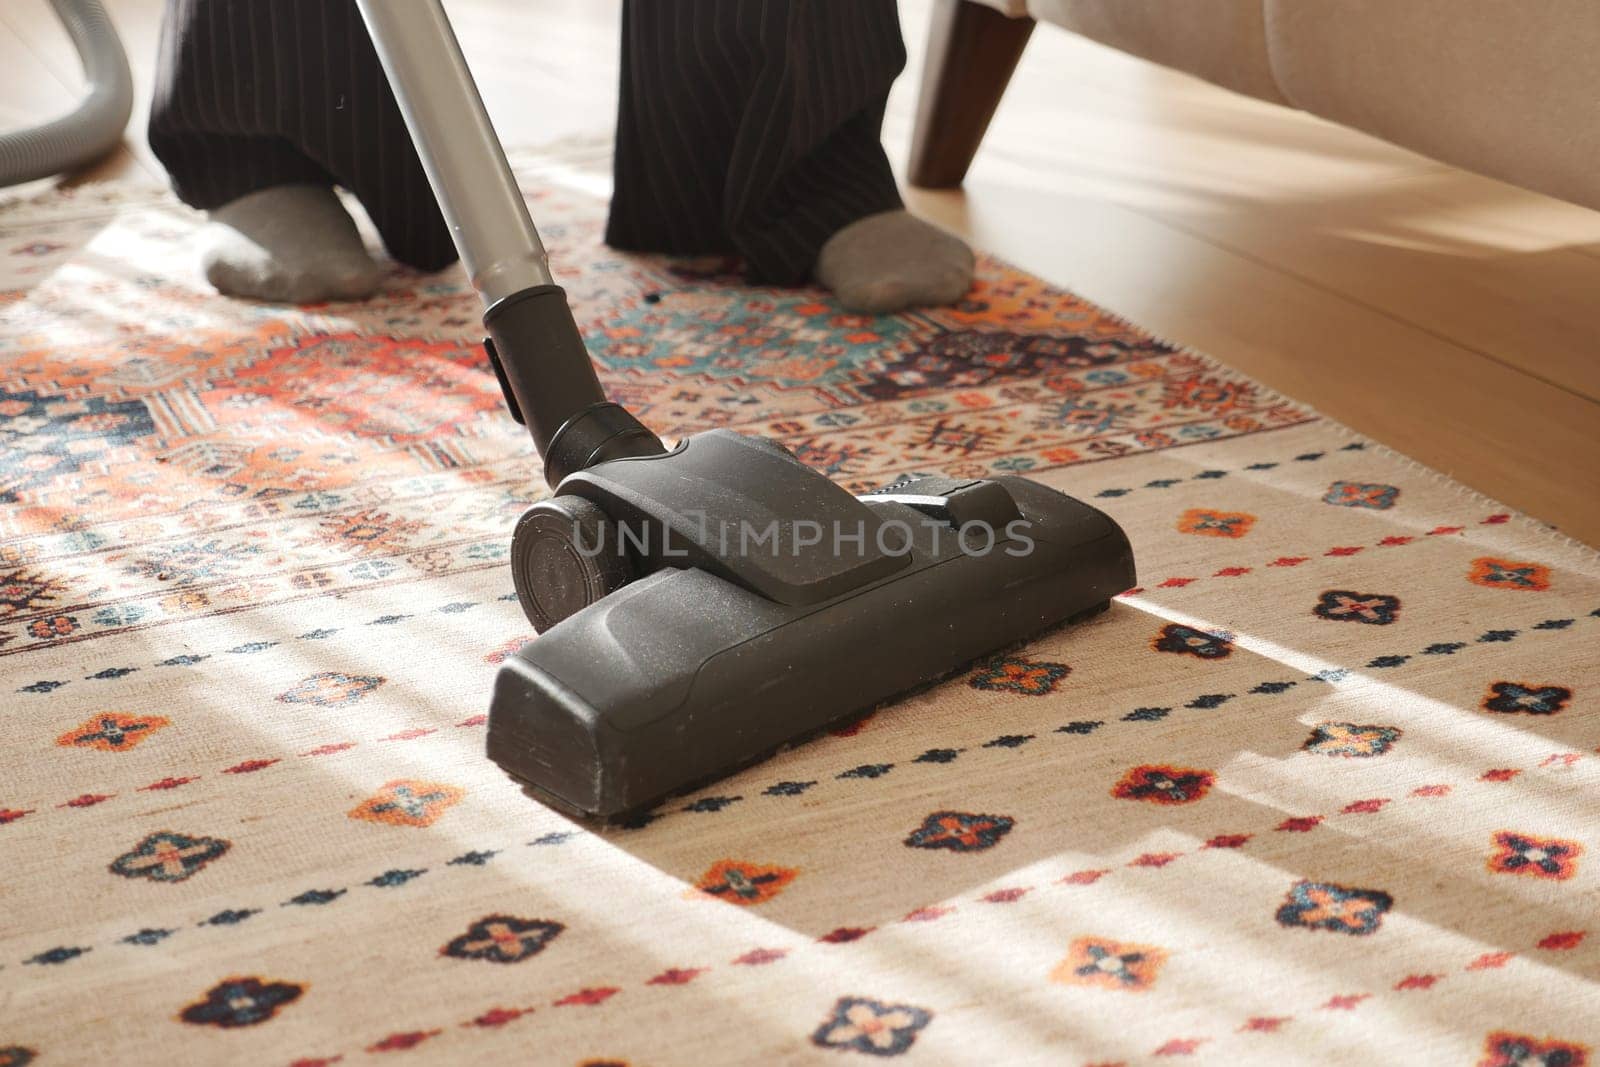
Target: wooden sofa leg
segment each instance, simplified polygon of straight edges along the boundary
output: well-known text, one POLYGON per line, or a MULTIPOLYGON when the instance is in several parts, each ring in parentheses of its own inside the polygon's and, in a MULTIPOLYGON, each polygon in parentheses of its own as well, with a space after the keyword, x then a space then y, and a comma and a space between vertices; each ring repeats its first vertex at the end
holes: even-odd
POLYGON ((1035 24, 1031 18, 1011 18, 994 9, 971 0, 936 0, 923 72, 910 156, 909 179, 912 185, 927 188, 949 188, 960 186, 1035 24))

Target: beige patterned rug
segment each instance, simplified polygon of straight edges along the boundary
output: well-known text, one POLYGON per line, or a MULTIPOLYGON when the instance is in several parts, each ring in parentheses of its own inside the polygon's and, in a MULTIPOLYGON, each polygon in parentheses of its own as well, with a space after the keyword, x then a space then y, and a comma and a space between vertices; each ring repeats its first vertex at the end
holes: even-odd
POLYGON ((835 733, 609 831, 574 824, 528 799, 481 756, 494 665, 528 635, 505 564, 511 523, 543 484, 478 352, 477 302, 456 277, 395 274, 372 303, 293 310, 225 301, 206 291, 192 269, 195 216, 156 193, 89 189, 0 210, 0 1064, 753 1063, 1438 1063, 1578 1067, 1600 1043, 1600 563, 1583 548, 1221 367, 992 259, 961 307, 880 319, 844 314, 820 292, 743 289, 727 264, 622 256, 601 246, 603 148, 525 155, 518 164, 610 391, 666 436, 722 425, 774 436, 858 491, 908 472, 1023 472, 1105 508, 1131 533, 1143 583, 1094 622, 1040 639, 835 733))

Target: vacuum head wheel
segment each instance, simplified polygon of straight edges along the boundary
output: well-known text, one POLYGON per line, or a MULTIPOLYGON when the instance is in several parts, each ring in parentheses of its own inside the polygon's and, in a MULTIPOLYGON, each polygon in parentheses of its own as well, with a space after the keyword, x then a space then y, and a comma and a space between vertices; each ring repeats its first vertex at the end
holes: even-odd
POLYGON ((623 550, 619 526, 598 506, 580 497, 566 495, 535 503, 522 514, 513 530, 511 564, 516 593, 522 609, 537 631, 541 633, 627 584, 635 575, 631 560, 623 550))

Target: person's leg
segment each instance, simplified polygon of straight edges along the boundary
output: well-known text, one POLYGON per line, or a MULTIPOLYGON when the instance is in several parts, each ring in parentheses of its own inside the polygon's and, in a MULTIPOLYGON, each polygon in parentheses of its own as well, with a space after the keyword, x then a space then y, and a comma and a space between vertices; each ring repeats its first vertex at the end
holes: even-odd
POLYGON ((365 296, 376 286, 380 273, 331 187, 341 183, 360 197, 393 256, 421 269, 437 269, 454 260, 454 250, 368 39, 349 0, 168 0, 149 133, 152 148, 167 168, 179 197, 212 217, 202 240, 202 262, 209 280, 225 293, 296 302, 365 296))
POLYGON ((747 64, 718 50, 712 54, 697 49, 695 21, 705 16, 693 0, 664 0, 658 3, 624 0, 621 37, 621 75, 613 165, 614 185, 605 235, 606 244, 625 250, 687 255, 737 252, 725 223, 722 206, 732 146, 739 124, 739 100, 749 79, 747 64))
POLYGON ((736 252, 745 258, 753 280, 793 285, 814 276, 854 309, 877 311, 957 299, 970 284, 973 257, 963 243, 906 213, 878 136, 888 90, 905 61, 893 0, 628 0, 624 8, 623 65, 612 212, 606 240, 621 248, 672 252, 736 252))

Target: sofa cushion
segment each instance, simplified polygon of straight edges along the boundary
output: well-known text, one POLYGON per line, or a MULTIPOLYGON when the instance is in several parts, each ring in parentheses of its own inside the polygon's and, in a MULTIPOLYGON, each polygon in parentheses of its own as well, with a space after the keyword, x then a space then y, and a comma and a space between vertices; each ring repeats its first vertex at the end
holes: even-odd
MULTIPOLYGON (((1146 59, 1193 74, 1233 90, 1278 103, 1287 103, 1277 86, 1267 52, 1262 0, 1034 0, 1027 0, 1027 11, 1040 21, 1056 24, 1095 40, 1146 59)), ((991 1, 995 7, 1015 13, 1006 3, 991 1)))
POLYGON ((1600 5, 1593 0, 1402 0, 1265 0, 1267 45, 1279 87, 1290 102, 1313 113, 1364 130, 1436 158, 1579 203, 1600 208, 1600 5))

